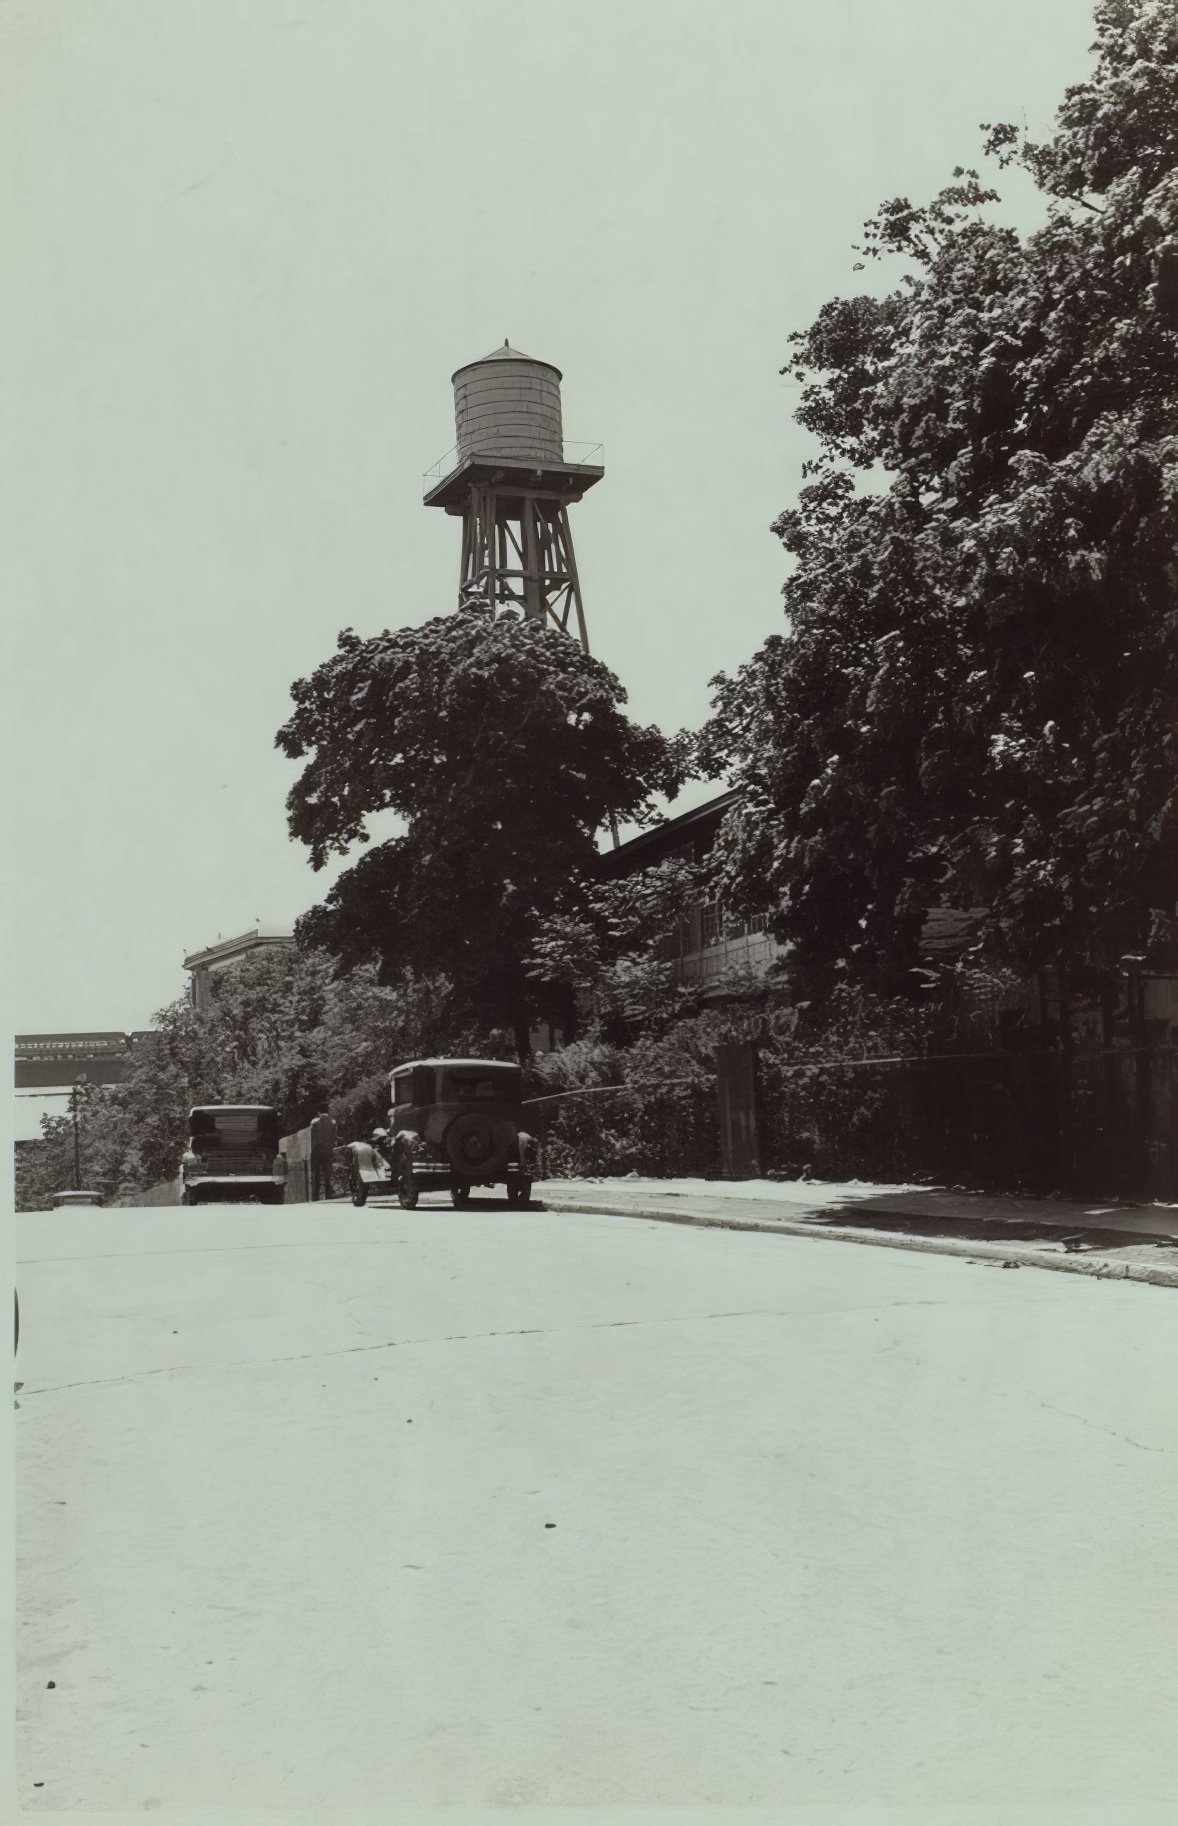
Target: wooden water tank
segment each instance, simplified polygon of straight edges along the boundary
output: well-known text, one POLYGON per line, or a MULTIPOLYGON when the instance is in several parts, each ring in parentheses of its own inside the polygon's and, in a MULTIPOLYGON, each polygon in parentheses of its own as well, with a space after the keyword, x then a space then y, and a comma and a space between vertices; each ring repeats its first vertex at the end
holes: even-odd
POLYGON ((496 457, 516 462, 561 463, 564 459, 559 370, 547 363, 533 359, 505 345, 484 359, 464 366, 453 375, 459 464, 476 457, 496 457))

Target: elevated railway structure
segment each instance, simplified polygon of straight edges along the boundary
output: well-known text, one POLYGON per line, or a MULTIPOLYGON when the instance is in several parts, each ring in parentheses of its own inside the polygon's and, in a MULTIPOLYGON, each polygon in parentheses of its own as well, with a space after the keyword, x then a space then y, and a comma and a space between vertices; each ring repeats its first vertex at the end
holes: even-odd
POLYGON ((111 1085, 123 1082, 136 1049, 154 1038, 150 1031, 129 1032, 94 1032, 17 1035, 15 1039, 15 1086, 17 1091, 43 1095, 68 1093, 81 1077, 92 1085, 111 1085))

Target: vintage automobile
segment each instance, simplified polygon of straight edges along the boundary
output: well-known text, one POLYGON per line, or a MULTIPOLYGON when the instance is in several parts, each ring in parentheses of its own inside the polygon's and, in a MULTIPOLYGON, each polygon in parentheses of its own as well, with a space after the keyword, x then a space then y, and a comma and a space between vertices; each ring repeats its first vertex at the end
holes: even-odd
POLYGON ((352 1143, 350 1168, 353 1202, 361 1205, 376 1185, 395 1187, 401 1207, 412 1209, 423 1190, 448 1190, 456 1208, 467 1204, 475 1187, 505 1185, 510 1204, 527 1205, 534 1180, 542 1176, 540 1145, 522 1126, 522 1074, 520 1066, 500 1061, 460 1059, 417 1060, 398 1067, 390 1075, 392 1099, 388 1132, 378 1132, 369 1144, 352 1143))
POLYGON ((278 1150, 278 1115, 272 1107, 215 1105, 194 1107, 189 1114, 189 1143, 181 1162, 181 1203, 189 1207, 207 1201, 282 1203, 285 1198, 286 1160, 278 1150))

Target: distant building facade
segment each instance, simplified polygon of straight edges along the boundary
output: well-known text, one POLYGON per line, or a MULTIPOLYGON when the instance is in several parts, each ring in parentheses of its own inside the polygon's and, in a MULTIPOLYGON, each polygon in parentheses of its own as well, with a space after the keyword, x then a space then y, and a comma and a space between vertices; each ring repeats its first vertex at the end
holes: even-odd
MULTIPOLYGON (((679 980, 722 992, 726 979, 765 976, 789 951, 767 931, 768 914, 746 919, 730 914, 719 897, 702 898, 678 932, 667 934, 666 946, 679 980)), ((1103 1044, 1178 1046, 1178 914, 1168 946, 1158 948, 1149 963, 1144 958, 1131 986, 1127 975, 1119 1002, 1103 1030, 1103 1044)), ((724 818, 740 796, 732 789, 601 854, 600 878, 617 881, 674 858, 700 866, 709 858, 724 818)), ((1057 1032, 1063 1020, 1055 971, 1027 973, 990 996, 975 986, 979 1018, 992 1027, 1001 1045, 1025 1043, 1026 1035, 1057 1032)), ((988 910, 983 905, 962 909, 938 905, 927 910, 920 939, 921 962, 936 969, 961 962, 976 942, 988 910)))
POLYGON ((192 1007, 203 1011, 211 1005, 211 980, 214 975, 239 964, 246 958, 268 950, 293 948, 295 941, 293 932, 288 928, 258 926, 245 933, 226 940, 218 940, 216 944, 185 957, 184 966, 191 974, 189 997, 192 1007))
MULTIPOLYGON (((733 915, 718 897, 705 897, 694 907, 679 932, 668 934, 667 943, 679 981, 720 989, 727 978, 738 975, 765 976, 786 949, 768 933, 766 914, 747 919, 733 915)), ((727 791, 689 812, 677 816, 602 854, 601 873, 603 880, 621 879, 673 859, 699 865, 707 861, 724 818, 739 798, 735 791, 727 791)))

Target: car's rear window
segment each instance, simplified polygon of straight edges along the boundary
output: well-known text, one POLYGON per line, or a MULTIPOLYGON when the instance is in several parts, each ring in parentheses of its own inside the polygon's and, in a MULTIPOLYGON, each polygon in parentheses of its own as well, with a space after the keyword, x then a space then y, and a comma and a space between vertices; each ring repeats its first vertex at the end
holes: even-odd
POLYGON ((494 1078, 462 1073, 451 1072, 443 1074, 443 1100, 451 1101, 460 1100, 493 1099, 496 1094, 496 1084, 494 1078))
POLYGON ((277 1138, 277 1119, 274 1111, 229 1110, 197 1113, 192 1118, 192 1136, 216 1141, 225 1146, 246 1145, 252 1142, 267 1143, 277 1138))
POLYGON ((518 1079, 514 1073, 483 1073, 451 1070, 442 1073, 442 1100, 448 1102, 490 1100, 511 1101, 519 1096, 518 1079))

